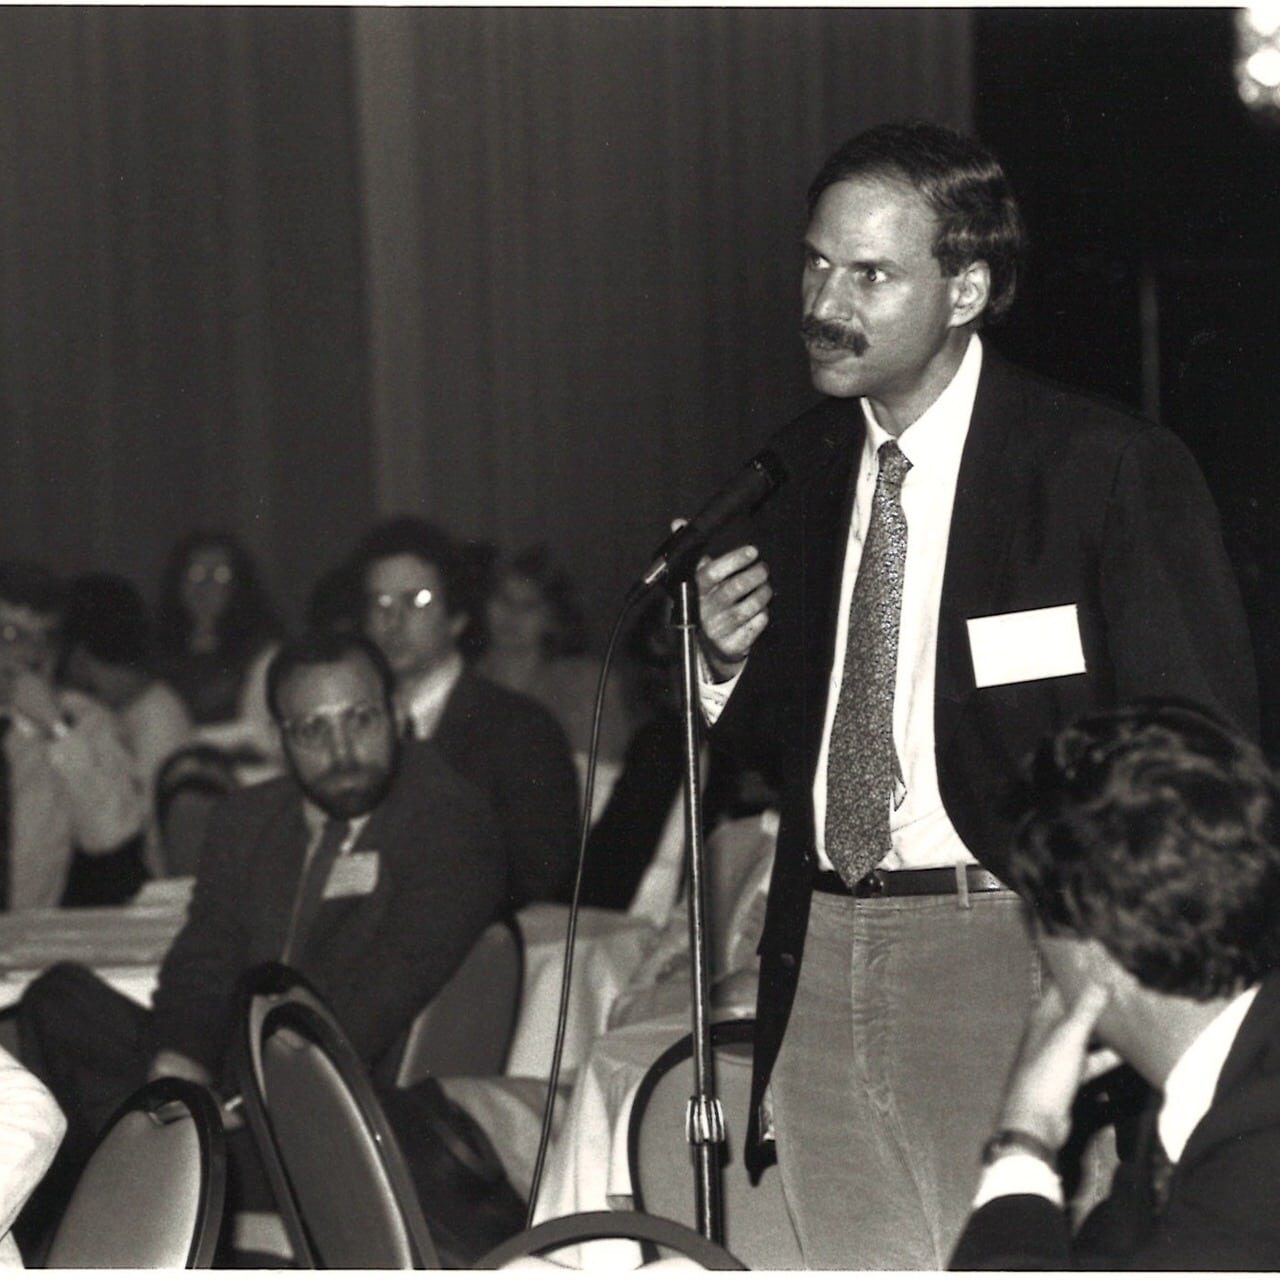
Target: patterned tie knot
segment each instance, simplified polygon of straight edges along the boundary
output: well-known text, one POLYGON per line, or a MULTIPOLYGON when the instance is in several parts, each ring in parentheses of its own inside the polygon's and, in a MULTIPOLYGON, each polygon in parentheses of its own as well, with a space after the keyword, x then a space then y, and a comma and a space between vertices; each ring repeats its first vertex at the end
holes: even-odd
POLYGON ((902 451, 896 441, 888 440, 879 448, 878 455, 880 470, 880 478, 884 484, 896 490, 900 489, 912 464, 902 451))

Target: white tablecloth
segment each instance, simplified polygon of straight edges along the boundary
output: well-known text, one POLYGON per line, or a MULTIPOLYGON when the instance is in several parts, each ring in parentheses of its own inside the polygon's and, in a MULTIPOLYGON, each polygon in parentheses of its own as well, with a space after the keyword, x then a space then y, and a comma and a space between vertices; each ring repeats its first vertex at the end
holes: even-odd
MULTIPOLYGON (((569 1078, 585 1058, 595 1038, 606 1029, 610 1008, 654 942, 656 931, 647 923, 620 912, 585 907, 579 913, 561 1079, 569 1078)), ((508 1060, 507 1075, 545 1080, 549 1079, 563 971, 564 946, 569 908, 552 904, 532 904, 517 914, 525 942, 525 965, 522 1006, 508 1060)))
POLYGON ((133 903, 123 907, 32 910, 0 914, 0 1009, 17 1002, 28 984, 46 968, 60 961, 73 961, 88 966, 112 986, 141 1003, 149 1004, 161 961, 183 923, 193 882, 190 878, 151 881, 133 903))

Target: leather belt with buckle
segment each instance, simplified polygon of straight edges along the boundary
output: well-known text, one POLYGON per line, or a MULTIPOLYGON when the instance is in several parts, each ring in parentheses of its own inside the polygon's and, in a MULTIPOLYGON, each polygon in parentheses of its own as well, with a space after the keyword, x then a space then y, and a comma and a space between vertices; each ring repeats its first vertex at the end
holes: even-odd
POLYGON ((815 871, 812 885, 816 891, 835 895, 862 898, 992 892, 1006 887, 994 874, 975 864, 959 864, 945 867, 871 871, 850 888, 835 871, 815 871))

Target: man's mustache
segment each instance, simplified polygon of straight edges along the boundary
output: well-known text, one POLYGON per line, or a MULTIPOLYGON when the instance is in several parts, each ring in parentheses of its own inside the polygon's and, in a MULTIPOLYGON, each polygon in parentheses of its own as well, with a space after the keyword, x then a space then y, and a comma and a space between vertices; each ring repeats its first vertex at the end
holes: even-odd
POLYGON ((812 316, 807 316, 802 319, 801 334, 806 343, 817 342, 849 351, 858 356, 864 354, 869 345, 867 338, 859 332, 830 321, 824 321, 812 316))

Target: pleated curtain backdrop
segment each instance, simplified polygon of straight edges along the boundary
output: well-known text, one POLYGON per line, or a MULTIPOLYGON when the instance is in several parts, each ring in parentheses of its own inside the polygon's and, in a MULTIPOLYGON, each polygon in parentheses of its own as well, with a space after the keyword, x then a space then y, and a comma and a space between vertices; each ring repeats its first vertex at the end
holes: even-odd
POLYGON ((804 186, 824 154, 843 137, 875 121, 914 115, 965 126, 970 116, 970 14, 958 9, 115 9, 103 7, 0 11, 0 503, 0 554, 36 555, 63 569, 118 568, 150 586, 168 543, 195 522, 229 524, 247 539, 288 611, 296 612, 308 584, 377 514, 412 509, 509 548, 547 540, 580 580, 590 610, 602 621, 672 515, 689 509, 810 397, 796 334, 804 186))

